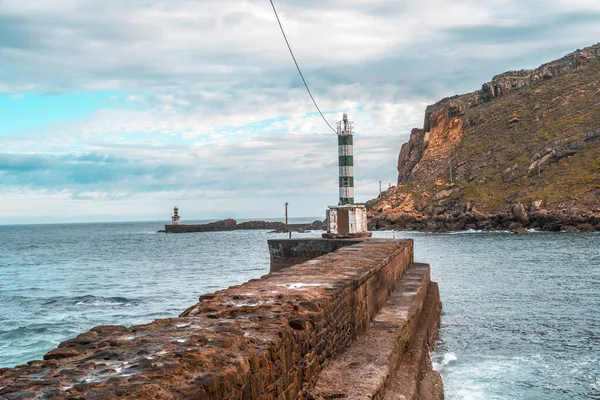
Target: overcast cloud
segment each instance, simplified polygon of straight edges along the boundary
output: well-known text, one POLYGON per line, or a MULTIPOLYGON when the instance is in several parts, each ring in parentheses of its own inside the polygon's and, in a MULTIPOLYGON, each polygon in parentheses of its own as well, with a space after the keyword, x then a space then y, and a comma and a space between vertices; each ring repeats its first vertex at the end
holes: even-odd
MULTIPOLYGON (((76 0, 0 0, 0 223, 103 220, 167 219, 174 204, 181 206, 183 218, 258 217, 280 216, 283 202, 289 200, 294 216, 323 216, 326 205, 337 202, 336 138, 314 111, 288 53, 268 1, 186 0, 157 1, 76 0)), ((356 155, 357 200, 365 201, 377 195, 379 181, 394 183, 397 152, 413 126, 421 126, 425 106, 452 94, 473 91, 494 75, 512 69, 530 68, 600 40, 600 2, 583 0, 520 1, 514 0, 462 1, 276 0, 282 21, 312 90, 332 124, 346 111, 356 123, 356 155)))

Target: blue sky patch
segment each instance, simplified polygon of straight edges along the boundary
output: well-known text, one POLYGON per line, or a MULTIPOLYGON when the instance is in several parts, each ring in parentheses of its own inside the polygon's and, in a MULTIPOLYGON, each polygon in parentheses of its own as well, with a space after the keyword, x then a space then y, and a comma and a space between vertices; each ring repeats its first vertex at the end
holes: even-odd
POLYGON ((118 92, 75 92, 53 93, 44 93, 28 92, 17 94, 0 93, 0 136, 19 136, 27 131, 40 130, 47 128, 54 123, 74 122, 83 117, 90 115, 98 109, 137 109, 141 107, 125 100, 126 95, 118 92))

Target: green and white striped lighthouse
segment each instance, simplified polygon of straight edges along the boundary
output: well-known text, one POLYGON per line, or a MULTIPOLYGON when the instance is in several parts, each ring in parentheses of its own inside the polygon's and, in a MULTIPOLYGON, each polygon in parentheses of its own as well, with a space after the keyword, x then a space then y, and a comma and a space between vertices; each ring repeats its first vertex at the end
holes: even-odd
POLYGON ((368 232, 367 219, 367 212, 365 206, 361 204, 355 204, 354 193, 353 122, 349 121, 347 114, 343 113, 343 120, 337 123, 339 170, 339 201, 338 205, 328 207, 326 214, 327 233, 322 234, 324 238, 351 238, 370 237, 372 233, 368 232))
POLYGON ((346 112, 343 115, 343 120, 337 123, 338 144, 339 166, 339 205, 354 205, 354 182, 353 159, 353 122, 349 121, 346 112))

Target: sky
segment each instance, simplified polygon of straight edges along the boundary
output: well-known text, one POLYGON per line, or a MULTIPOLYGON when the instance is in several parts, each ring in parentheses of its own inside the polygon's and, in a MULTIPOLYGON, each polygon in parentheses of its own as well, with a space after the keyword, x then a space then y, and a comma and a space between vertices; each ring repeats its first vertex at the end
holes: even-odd
MULTIPOLYGON (((0 224, 106 221, 168 220, 176 204, 183 220, 233 218, 282 217, 286 200, 290 205, 290 216, 324 216, 327 205, 337 204, 337 139, 315 111, 290 57, 268 0, 46 0, 0 0, 0 224)), ((446 96, 473 91, 495 75, 508 70, 531 68, 600 41, 600 3, 596 0, 393 0, 275 0, 284 27, 314 96, 332 126, 346 112, 355 123, 356 201, 363 202, 378 196, 380 180, 384 188, 397 181, 397 154, 413 127, 422 127, 425 107, 446 96)))

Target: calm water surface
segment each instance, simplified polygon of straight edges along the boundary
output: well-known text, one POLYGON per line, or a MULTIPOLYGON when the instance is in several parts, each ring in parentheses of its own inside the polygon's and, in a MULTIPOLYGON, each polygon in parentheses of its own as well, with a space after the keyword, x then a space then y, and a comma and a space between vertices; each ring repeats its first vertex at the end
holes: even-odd
MULTIPOLYGON (((535 233, 524 235, 493 233, 428 234, 380 232, 379 237, 412 237, 416 239, 416 259, 432 264, 433 279, 439 282, 444 309, 437 348, 432 356, 435 368, 442 372, 447 399, 600 399, 600 234, 557 234, 535 233)), ((168 235, 154 233, 163 226, 159 222, 144 223, 0 226, 0 367, 9 367, 40 357, 62 341, 100 324, 141 324, 157 318, 175 316, 197 301, 199 295, 256 278, 268 272, 267 239, 286 236, 265 231, 242 231, 168 235)))

